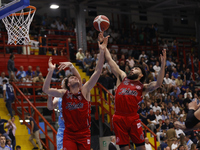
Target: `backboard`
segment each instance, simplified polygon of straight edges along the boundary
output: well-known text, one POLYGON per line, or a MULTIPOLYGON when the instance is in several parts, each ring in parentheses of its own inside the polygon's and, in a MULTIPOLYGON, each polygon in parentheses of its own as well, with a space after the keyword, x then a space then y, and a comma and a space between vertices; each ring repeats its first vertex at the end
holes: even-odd
POLYGON ((0 0, 0 19, 1 19, 11 14, 21 10, 24 8, 25 8, 30 5, 30 0, 0 0))

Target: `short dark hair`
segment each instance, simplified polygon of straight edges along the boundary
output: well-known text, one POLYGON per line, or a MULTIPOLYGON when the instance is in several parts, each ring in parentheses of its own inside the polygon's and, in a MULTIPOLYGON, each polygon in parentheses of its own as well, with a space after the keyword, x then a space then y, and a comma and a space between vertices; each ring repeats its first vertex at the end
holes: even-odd
POLYGON ((3 83, 7 83, 7 80, 5 79, 4 78, 3 83))
POLYGON ((5 135, 1 135, 0 138, 3 137, 5 137, 6 140, 6 136, 5 135))
POLYGON ((65 85, 67 90, 70 91, 70 89, 68 85, 68 81, 70 80, 68 80, 71 76, 75 76, 72 74, 71 74, 67 76, 65 80, 65 85))
POLYGON ((135 64, 133 68, 137 67, 141 69, 143 76, 140 80, 141 83, 145 83, 144 82, 146 78, 146 72, 143 66, 139 64, 136 64, 136 66, 135 64))
POLYGON ((17 150, 17 148, 21 148, 21 146, 17 145, 16 148, 17 150))

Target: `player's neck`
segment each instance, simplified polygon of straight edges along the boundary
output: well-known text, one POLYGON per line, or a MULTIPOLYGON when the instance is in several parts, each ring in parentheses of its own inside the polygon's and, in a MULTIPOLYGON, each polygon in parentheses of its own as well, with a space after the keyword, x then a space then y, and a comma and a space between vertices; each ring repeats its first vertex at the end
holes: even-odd
POLYGON ((70 88, 70 93, 75 94, 76 94, 80 91, 79 87, 73 87, 75 88, 70 88))

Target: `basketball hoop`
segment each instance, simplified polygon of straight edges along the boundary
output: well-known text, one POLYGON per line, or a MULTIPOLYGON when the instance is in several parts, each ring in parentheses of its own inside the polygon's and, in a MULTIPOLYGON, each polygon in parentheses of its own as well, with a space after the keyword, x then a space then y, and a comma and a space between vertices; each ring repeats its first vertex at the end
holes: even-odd
POLYGON ((2 19, 7 31, 8 35, 8 44, 13 44, 18 45, 16 44, 24 45, 28 45, 30 40, 29 35, 29 33, 30 25, 33 19, 34 13, 35 15, 36 8, 33 6, 29 6, 23 9, 22 9, 20 13, 14 13, 2 19))

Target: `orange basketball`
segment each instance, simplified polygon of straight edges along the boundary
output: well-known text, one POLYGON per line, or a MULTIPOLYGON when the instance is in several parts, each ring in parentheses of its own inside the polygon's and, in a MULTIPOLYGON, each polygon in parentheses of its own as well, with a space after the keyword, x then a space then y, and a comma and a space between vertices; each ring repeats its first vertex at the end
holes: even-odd
POLYGON ((109 27, 110 23, 109 19, 105 16, 104 15, 100 15, 96 17, 93 22, 93 25, 96 30, 102 32, 102 31, 106 31, 109 27))

